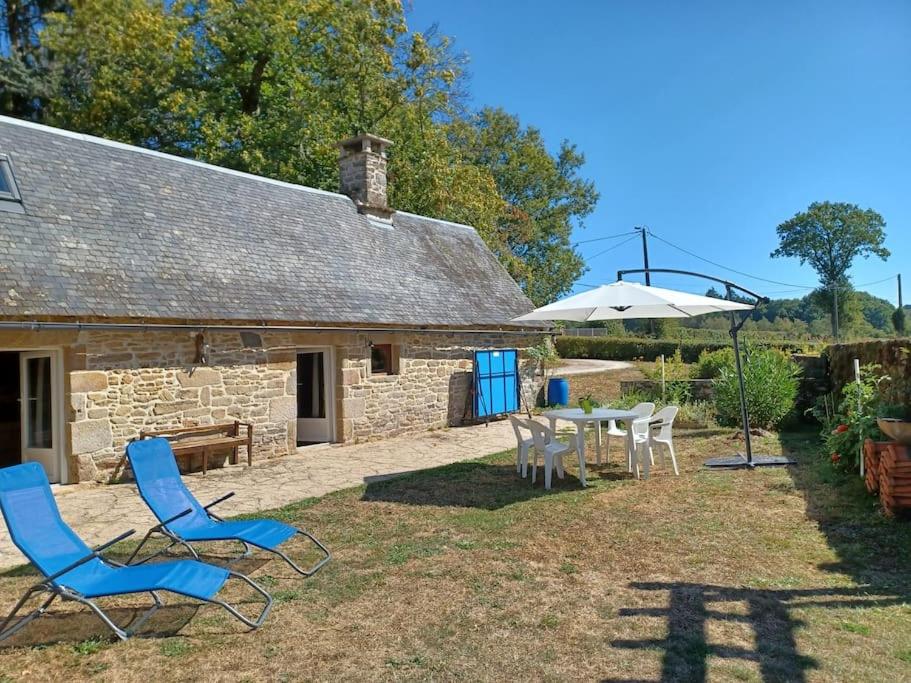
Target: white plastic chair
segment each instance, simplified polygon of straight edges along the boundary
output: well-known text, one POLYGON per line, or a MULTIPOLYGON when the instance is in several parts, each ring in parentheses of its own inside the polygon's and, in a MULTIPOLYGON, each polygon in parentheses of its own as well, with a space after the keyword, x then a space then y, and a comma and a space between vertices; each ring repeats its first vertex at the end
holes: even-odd
POLYGON ((526 421, 514 415, 509 415, 509 419, 513 428, 517 441, 517 448, 516 467, 517 473, 521 473, 522 478, 527 477, 528 458, 530 449, 534 446, 533 437, 525 438, 522 433, 522 430, 531 431, 526 421))
MULTIPOLYGON (((662 444, 670 454, 675 475, 679 475, 679 471, 677 463, 673 444, 672 427, 679 410, 678 406, 667 406, 652 416, 651 423, 651 442, 654 443, 662 444)), ((664 449, 661 449, 662 464, 665 463, 664 449)))
POLYGON ((633 441, 633 451, 629 453, 628 466, 630 471, 634 471, 637 479, 641 477, 640 467, 644 465, 647 477, 649 469, 645 458, 649 458, 648 462, 652 461, 652 451, 650 422, 648 417, 643 417, 632 421, 630 425, 633 441))
POLYGON ((550 490, 554 465, 561 480, 564 476, 563 456, 574 450, 572 446, 556 440, 554 431, 542 424, 529 420, 526 424, 532 432, 535 452, 532 471, 532 485, 536 480, 536 473, 539 453, 543 455, 544 461, 544 488, 550 490))
MULTIPOLYGON (((610 420, 608 423, 606 447, 605 448, 605 461, 609 462, 610 438, 612 436, 626 439, 627 431, 618 427, 615 420, 610 420)), ((655 408, 655 404, 651 402, 642 402, 631 408, 631 412, 635 413, 639 418, 650 417, 653 413, 655 408)), ((631 454, 628 454, 628 462, 631 458, 631 454)), ((600 422, 597 428, 600 429, 600 422)))

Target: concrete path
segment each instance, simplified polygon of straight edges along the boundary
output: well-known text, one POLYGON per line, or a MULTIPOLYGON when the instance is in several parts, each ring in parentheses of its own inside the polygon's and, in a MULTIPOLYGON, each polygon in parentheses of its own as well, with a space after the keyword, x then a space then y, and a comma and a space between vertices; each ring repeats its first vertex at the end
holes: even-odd
POLYGON ((559 377, 582 374, 590 374, 634 367, 634 363, 622 361, 587 359, 560 359, 560 366, 549 372, 550 376, 559 377))
MULTIPOLYGON (((183 477, 187 485, 203 504, 233 489, 236 495, 218 506, 218 513, 223 516, 255 512, 280 507, 299 500, 362 484, 367 477, 371 480, 484 456, 515 447, 515 439, 509 421, 503 420, 485 425, 446 429, 363 444, 299 449, 297 454, 256 463, 251 467, 237 465, 211 471, 206 475, 194 474, 183 477)), ((137 529, 137 539, 156 521, 148 511, 132 484, 78 484, 53 487, 62 516, 89 545, 99 544, 130 528, 137 529)), ((27 561, 12 544, 5 526, 0 525, 0 568, 7 568, 27 561)))

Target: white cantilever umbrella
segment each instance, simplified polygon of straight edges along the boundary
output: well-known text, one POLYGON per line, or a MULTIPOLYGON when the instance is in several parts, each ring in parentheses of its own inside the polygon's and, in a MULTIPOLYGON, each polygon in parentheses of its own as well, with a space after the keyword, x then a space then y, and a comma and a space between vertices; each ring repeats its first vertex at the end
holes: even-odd
MULTIPOLYGON (((790 459, 771 456, 754 456, 751 449, 750 431, 739 345, 737 334, 744 321, 737 322, 734 314, 739 311, 750 311, 765 298, 755 295, 756 305, 645 285, 619 280, 538 308, 531 312, 513 319, 515 321, 553 320, 588 321, 626 319, 681 318, 727 311, 731 316, 731 334, 734 346, 736 366, 739 384, 746 457, 740 456, 716 458, 706 464, 712 467, 730 467, 791 464, 790 459)), ((651 272, 662 272, 705 277, 699 274, 679 271, 652 269, 651 272)), ((726 283, 729 292, 734 288, 749 291, 713 278, 706 278, 726 283)))
POLYGON ((754 305, 650 286, 619 280, 538 308, 527 314, 513 319, 517 321, 550 320, 588 321, 620 319, 668 318, 691 317, 710 313, 752 310, 754 305))

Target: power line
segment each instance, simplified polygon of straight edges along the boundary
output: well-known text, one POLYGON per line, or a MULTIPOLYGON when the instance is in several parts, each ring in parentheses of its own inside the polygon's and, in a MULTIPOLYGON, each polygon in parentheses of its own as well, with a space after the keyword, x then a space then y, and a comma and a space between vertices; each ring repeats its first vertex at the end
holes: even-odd
POLYGON ((880 284, 885 282, 889 282, 894 281, 896 276, 894 275, 872 282, 871 282, 854 285, 854 287, 865 287, 880 284))
POLYGON ((635 233, 630 237, 623 241, 599 252, 587 258, 586 261, 589 261, 598 257, 604 254, 614 250, 633 240, 639 239, 639 234, 635 233))
POLYGON ((600 241, 619 238, 631 234, 635 231, 628 231, 625 232, 607 236, 578 241, 572 246, 577 246, 583 244, 600 241))
POLYGON ((700 260, 722 269, 756 280, 779 285, 798 288, 804 290, 812 290, 818 287, 798 285, 764 278, 731 268, 710 260, 677 245, 655 234, 649 229, 649 234, 664 243, 680 251, 700 260))

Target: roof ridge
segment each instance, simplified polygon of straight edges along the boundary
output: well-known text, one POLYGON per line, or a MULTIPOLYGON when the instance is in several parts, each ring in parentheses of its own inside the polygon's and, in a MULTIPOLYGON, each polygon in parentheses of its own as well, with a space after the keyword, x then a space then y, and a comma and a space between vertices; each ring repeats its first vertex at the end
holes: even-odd
POLYGON ((395 214, 399 214, 433 222, 466 229, 476 232, 478 231, 475 227, 470 225, 423 215, 413 213, 399 210, 395 210, 395 214))
POLYGON ((264 176, 236 170, 201 161, 111 140, 104 138, 37 123, 3 115, 0 115, 0 123, 4 123, 32 129, 113 148, 147 155, 211 170, 239 177, 258 181, 291 189, 329 196, 350 199, 347 195, 271 178, 264 176))

